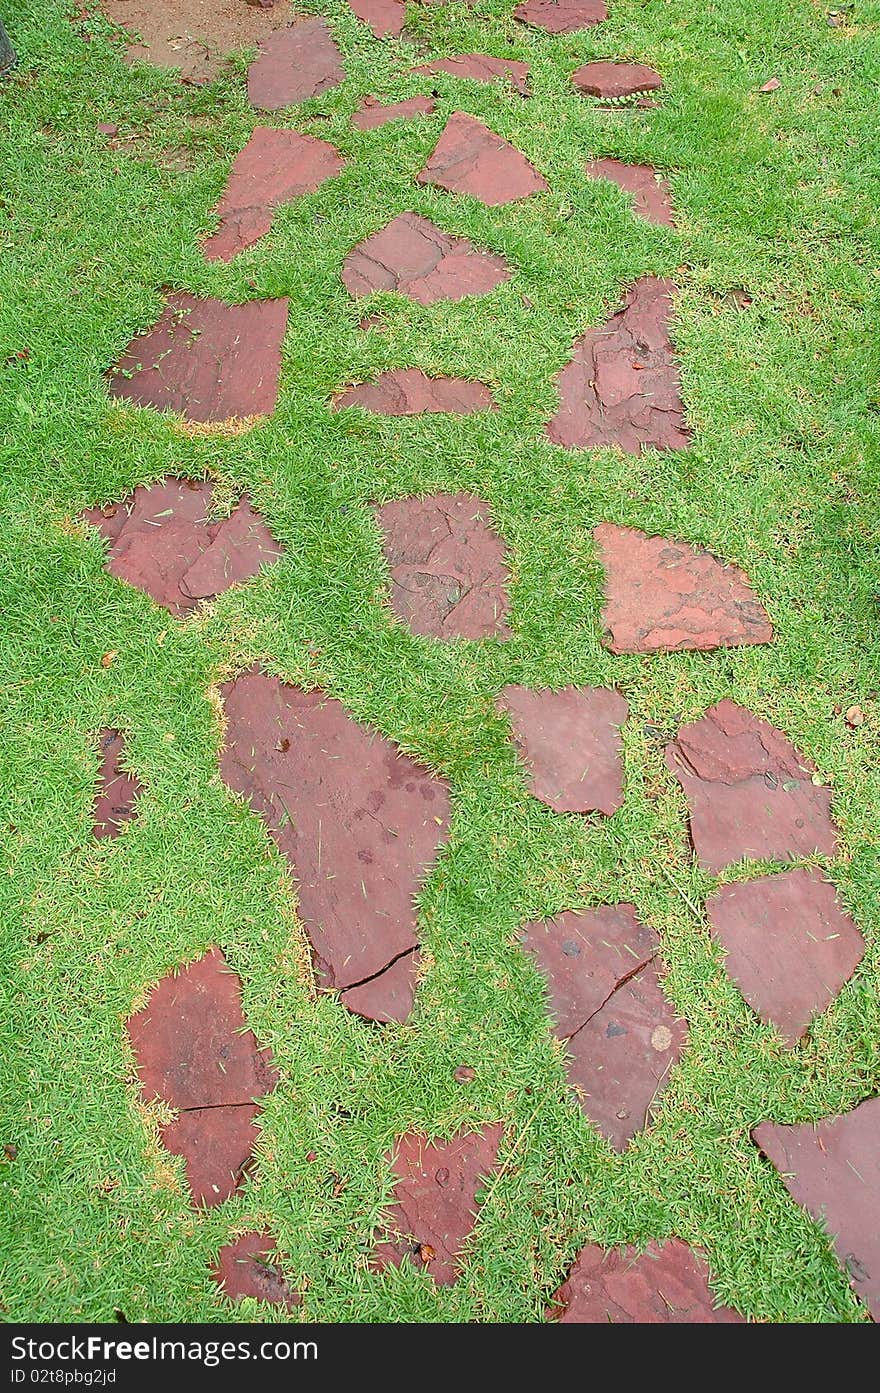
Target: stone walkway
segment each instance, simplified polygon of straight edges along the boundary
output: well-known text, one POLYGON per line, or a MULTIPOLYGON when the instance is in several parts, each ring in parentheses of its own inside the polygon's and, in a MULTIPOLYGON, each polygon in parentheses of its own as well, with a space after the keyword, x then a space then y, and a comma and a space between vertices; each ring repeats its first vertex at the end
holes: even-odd
MULTIPOLYGON (((246 799, 291 868, 319 985, 377 1027, 410 1018, 422 979, 417 896, 450 830, 451 787, 321 691, 306 692, 256 668, 233 677, 221 690, 226 734, 218 771, 227 788, 246 799)), ((784 733, 731 701, 721 701, 668 740, 666 760, 687 801, 693 856, 710 873, 750 862, 748 877, 723 886, 704 907, 730 977, 756 1015, 793 1048, 857 970, 865 947, 858 926, 840 905, 833 881, 838 842, 829 791, 784 733), (750 863, 788 863, 820 856, 824 865, 760 871, 750 863)), ((546 985, 548 1027, 558 1042, 573 1101, 617 1153, 650 1123, 688 1043, 688 1028, 664 993, 664 944, 630 903, 572 904, 548 920, 521 925, 521 949, 546 985)), ((184 1160, 193 1206, 218 1206, 239 1190, 252 1166, 262 1100, 276 1086, 277 1073, 242 1015, 240 984, 218 946, 157 984, 127 1024, 144 1104, 159 1098, 175 1116, 162 1127, 163 1146, 184 1160)), ((278 398, 281 349, 292 304, 280 298, 233 305, 168 287, 163 314, 106 372, 110 396, 197 422, 245 428, 273 411, 278 398)), ((677 286, 647 274, 622 289, 604 324, 585 325, 555 383, 559 403, 544 425, 548 441, 566 450, 685 450, 692 438, 670 324, 677 286)), ((768 603, 737 565, 690 540, 649 535, 607 520, 592 534, 605 585, 604 608, 594 621, 610 654, 650 656, 774 642, 768 603)), ((436 492, 375 505, 374 520, 386 565, 386 599, 395 622, 431 644, 509 638, 516 624, 507 589, 518 559, 484 498, 436 492)), ((137 586, 178 620, 274 564, 284 552, 246 495, 216 511, 210 483, 169 477, 83 515, 107 539, 106 567, 122 584, 137 586)), ((797 1202, 826 1226, 852 1285, 876 1318, 880 1312, 880 1098, 868 1098, 850 1112, 814 1125, 759 1121, 752 1141, 797 1202)), ((628 795, 621 740, 629 706, 614 688, 506 686, 496 697, 523 780, 533 798, 558 815, 609 819, 628 795)), ((504 1120, 488 1116, 483 1127, 448 1138, 408 1133, 387 1154, 395 1199, 375 1233, 374 1269, 412 1261, 441 1286, 458 1280, 466 1241, 510 1141, 504 1120)), ((585 1245, 547 1306, 547 1318, 568 1321, 732 1322, 743 1317, 715 1302, 706 1257, 674 1237, 638 1250, 585 1245)), ((476 53, 439 56, 412 71, 463 79, 460 100, 417 178, 453 200, 465 194, 492 209, 548 192, 548 179, 525 155, 466 110, 468 81, 501 82, 516 103, 529 97, 528 64, 476 53)), ((489 294, 516 272, 508 261, 412 211, 361 237, 339 271, 352 298, 388 290, 420 305, 489 294)), ((274 210, 336 177, 346 161, 330 143, 290 130, 259 124, 231 166, 204 257, 228 261, 270 231, 274 210)), ((318 17, 281 25, 274 14, 247 75, 247 97, 262 120, 344 82, 346 69, 329 23, 318 17)), ((496 405, 490 385, 400 367, 362 383, 339 383, 327 403, 335 411, 401 415, 490 412, 496 405)), ((221 1250, 213 1276, 230 1298, 248 1295, 292 1309, 302 1298, 286 1281, 272 1233, 254 1230, 221 1250)), ((141 783, 127 761, 124 731, 102 730, 93 836, 111 838, 137 815, 141 783)), ((637 61, 595 60, 572 72, 571 99, 658 101, 664 82, 646 53, 637 61)), ((632 216, 674 227, 675 211, 666 179, 647 165, 597 157, 584 165, 584 178, 612 180, 631 202, 632 216)), ((529 0, 514 11, 518 22, 561 36, 604 21, 607 7, 596 0, 529 0)), ((431 114, 433 99, 419 96, 388 105, 365 93, 353 121, 361 130, 431 114)), ((404 28, 402 0, 351 0, 351 8, 380 41, 404 28)))

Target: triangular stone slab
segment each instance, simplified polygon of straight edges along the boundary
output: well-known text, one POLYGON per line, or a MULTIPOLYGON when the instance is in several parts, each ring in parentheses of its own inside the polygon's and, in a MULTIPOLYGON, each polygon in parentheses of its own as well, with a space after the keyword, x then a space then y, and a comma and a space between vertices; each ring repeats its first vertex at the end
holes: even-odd
POLYGON ((485 294, 510 278, 511 272, 503 257, 479 249, 468 239, 445 233, 428 220, 414 213, 405 213, 395 218, 386 226, 357 245, 344 260, 342 274, 343 283, 352 295, 363 296, 379 291, 394 290, 423 305, 485 294))
POLYGON ((740 1323, 744 1319, 732 1308, 716 1305, 710 1286, 705 1257, 676 1238, 660 1243, 652 1241, 641 1254, 636 1248, 606 1249, 590 1243, 580 1251, 565 1281, 551 1299, 550 1317, 565 1323, 637 1324, 668 1323, 740 1323))
POLYGON ((482 82, 503 81, 521 96, 527 97, 531 94, 528 84, 529 63, 499 58, 487 54, 472 53, 436 60, 413 69, 416 73, 433 75, 440 74, 482 82))
POLYGON ((417 177, 419 183, 436 185, 452 192, 468 194, 490 207, 505 204, 548 189, 547 183, 521 152, 474 117, 460 111, 451 115, 430 159, 417 177))
POLYGON ((627 716, 628 704, 620 694, 610 689, 568 687, 559 691, 537 690, 521 686, 507 686, 500 695, 499 706, 510 715, 514 744, 527 772, 530 793, 556 812, 601 812, 608 816, 623 805, 623 770, 620 728, 627 716))

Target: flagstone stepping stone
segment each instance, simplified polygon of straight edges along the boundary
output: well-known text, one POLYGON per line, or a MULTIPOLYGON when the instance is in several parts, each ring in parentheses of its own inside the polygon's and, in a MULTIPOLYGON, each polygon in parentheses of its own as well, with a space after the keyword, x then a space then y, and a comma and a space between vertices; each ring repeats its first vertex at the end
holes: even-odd
POLYGON ((100 757, 99 779, 93 814, 93 836, 97 839, 113 838, 119 835, 123 826, 137 816, 136 800, 143 787, 137 777, 122 767, 125 756, 125 736, 119 731, 108 727, 99 731, 98 746, 100 757))
POLYGON ((606 1249, 596 1244, 588 1244, 580 1251, 566 1279, 551 1299, 551 1318, 566 1323, 742 1323, 743 1317, 732 1308, 715 1305, 704 1256, 677 1238, 660 1243, 653 1240, 641 1254, 636 1248, 606 1249))
POLYGON ((603 178, 614 182, 625 192, 633 195, 633 211, 648 222, 670 227, 674 226, 671 192, 667 181, 659 175, 653 167, 645 164, 629 164, 613 158, 607 157, 589 161, 586 167, 587 176, 594 179, 603 178))
POLYGON ((268 1049, 260 1049, 242 1014, 240 980, 228 967, 222 953, 216 947, 178 973, 165 977, 152 992, 146 1005, 128 1019, 127 1027, 138 1070, 141 1097, 146 1104, 157 1097, 180 1115, 160 1129, 163 1143, 170 1152, 183 1156, 194 1203, 210 1206, 222 1202, 238 1189, 250 1160, 257 1133, 255 1119, 261 1109, 253 1102, 271 1091, 278 1081, 268 1049))
POLYGON ((685 793, 690 813, 690 838, 700 865, 714 874, 742 859, 786 861, 819 853, 833 858, 837 851, 837 833, 830 814, 831 790, 811 781, 816 768, 774 726, 727 699, 708 709, 703 718, 681 728, 675 741, 666 746, 666 763, 685 793))
POLYGON ((477 1215, 479 1190, 494 1168, 504 1125, 499 1122, 486 1127, 482 1133, 460 1132, 447 1142, 411 1132, 399 1138, 392 1152, 385 1156, 395 1175, 394 1202, 383 1217, 383 1231, 374 1251, 374 1267, 378 1270, 409 1260, 428 1273, 437 1285, 452 1285, 460 1274, 462 1249, 473 1228, 477 1215))
POLYGON ((414 950, 403 954, 377 975, 340 993, 340 1001, 352 1013, 380 1024, 406 1021, 412 1009, 417 982, 417 970, 420 961, 418 951, 414 950))
POLYGON ((209 481, 168 478, 155 485, 138 487, 119 504, 89 509, 83 515, 84 520, 97 527, 111 543, 105 567, 111 574, 139 588, 177 617, 185 616, 203 602, 209 601, 235 584, 255 577, 263 566, 277 562, 283 551, 245 494, 227 518, 209 519, 214 487, 209 481))
POLYGON ((260 52, 249 68, 247 78, 248 99, 255 109, 273 111, 307 100, 341 84, 345 77, 340 53, 324 20, 317 18, 307 18, 273 33, 260 44, 260 52))
POLYGON ((750 1133, 754 1142, 776 1169, 790 1194, 816 1221, 823 1224, 854 1291, 864 1301, 875 1321, 880 1320, 880 1227, 876 1221, 880 1208, 880 1097, 870 1097, 845 1114, 827 1117, 819 1122, 789 1125, 763 1121, 750 1133))
POLYGON ((404 28, 406 13, 406 0, 348 0, 349 7, 358 18, 368 25, 376 37, 398 37, 404 28))
MULTIPOLYGON (((409 963, 408 991, 402 964, 387 987, 378 978, 418 946, 414 900, 448 833, 450 814, 449 786, 377 732, 357 722, 340 703, 320 691, 304 692, 252 669, 223 687, 227 738, 219 760, 221 776, 228 787, 246 797, 291 865, 298 883, 299 913, 312 944, 320 984, 342 992, 368 982, 381 1019, 387 1017, 390 1001, 402 1021, 412 1007, 413 963, 409 963)), ((373 1018, 366 991, 354 1000, 354 1009, 373 1018)))
POLYGON ((492 528, 488 504, 470 493, 393 500, 376 509, 376 517, 383 541, 383 551, 391 573, 391 607, 395 615, 417 635, 442 639, 510 638, 507 584, 509 579, 504 542, 492 528))
POLYGON ((538 690, 512 685, 504 688, 498 703, 510 715, 514 745, 527 770, 530 793, 557 813, 599 811, 608 816, 623 805, 623 772, 620 729, 628 713, 628 704, 618 692, 608 689, 567 687, 560 691, 538 690))
POLYGON ((586 95, 613 100, 659 90, 663 84, 660 75, 653 69, 645 65, 616 61, 603 60, 585 63, 572 74, 572 81, 577 90, 586 95))
POLYGON ((855 922, 841 909, 834 888, 816 869, 801 868, 749 881, 725 885, 705 905, 712 933, 726 951, 725 968, 757 1015, 776 1028, 788 1046, 793 1046, 806 1033, 814 1017, 825 1011, 857 968, 866 948, 855 922))
POLYGON ((223 70, 225 57, 234 51, 252 46, 288 21, 289 9, 285 3, 272 10, 248 5, 207 3, 203 0, 101 0, 101 8, 108 18, 125 29, 132 36, 126 47, 126 62, 146 61, 164 68, 178 68, 183 82, 197 86, 208 82, 223 70))
POLYGON ((412 71, 431 75, 442 74, 481 82, 504 81, 523 97, 531 96, 528 84, 529 63, 502 59, 487 54, 472 53, 437 60, 417 67, 412 71))
POLYGON ((514 10, 515 17, 528 25, 542 29, 551 34, 564 34, 594 26, 607 18, 607 7, 603 0, 527 0, 514 10))
POLYGON ((419 96, 392 104, 384 104, 375 97, 368 95, 361 102, 352 119, 353 125, 362 130, 374 129, 394 120, 432 114, 436 103, 430 98, 419 96))
POLYGON ((217 1265, 212 1274, 213 1279, 221 1288, 229 1299, 236 1301, 248 1297, 293 1309, 301 1304, 302 1298, 299 1293, 290 1289, 278 1264, 271 1258, 276 1246, 273 1236, 266 1232, 249 1232, 222 1247, 219 1252, 217 1265))
POLYGON ((111 396, 162 411, 178 412, 193 422, 222 423, 270 414, 277 401, 281 348, 287 325, 288 305, 287 297, 232 305, 213 298, 199 299, 185 292, 169 292, 162 315, 153 328, 133 338, 119 361, 106 377, 111 396))
POLYGON ((645 446, 660 449, 685 449, 690 439, 680 393, 680 376, 668 330, 674 284, 670 280, 645 276, 629 288, 622 307, 603 326, 589 331, 576 341, 571 360, 558 376, 560 407, 545 429, 550 440, 567 448, 590 449, 613 446, 636 456, 645 446))
POLYGON ((617 1151, 624 1151, 632 1137, 647 1124, 655 1101, 667 1083, 669 1071, 681 1056, 688 1030, 662 992, 657 955, 660 943, 654 931, 639 923, 633 905, 606 905, 582 912, 566 911, 548 921, 525 924, 522 943, 535 958, 547 982, 551 1013, 555 1021, 555 1034, 567 1047, 567 1074, 584 1113, 617 1151))
POLYGON ((448 191, 469 194, 491 208, 549 189, 547 183, 521 152, 474 117, 462 112, 455 112, 450 117, 433 153, 417 178, 418 183, 436 185, 448 191))
POLYGON ((451 413, 465 415, 496 408, 494 398, 485 383, 450 377, 428 377, 421 369, 392 369, 382 373, 372 382, 356 384, 344 389, 333 400, 331 409, 338 410, 353 406, 378 414, 389 416, 410 416, 428 413, 451 413))
POLYGON ((661 651, 700 650, 771 642, 774 632, 764 609, 755 597, 746 576, 738 567, 725 563, 706 550, 687 543, 646 534, 640 530, 604 523, 594 529, 593 535, 605 573, 605 606, 602 613, 603 642, 614 653, 649 653, 661 651))
POLYGON ((274 208, 297 197, 313 192, 343 168, 345 161, 332 145, 314 137, 290 130, 256 127, 247 143, 234 161, 225 190, 214 212, 220 219, 219 230, 202 244, 206 259, 228 261, 240 251, 252 245, 270 230, 274 208))
POLYGON ((428 220, 414 213, 405 213, 394 219, 382 229, 357 245, 344 260, 342 280, 353 296, 364 296, 376 291, 395 290, 422 305, 429 305, 443 299, 456 301, 468 296, 485 294, 510 278, 511 272, 503 257, 479 250, 470 240, 443 232, 428 220))

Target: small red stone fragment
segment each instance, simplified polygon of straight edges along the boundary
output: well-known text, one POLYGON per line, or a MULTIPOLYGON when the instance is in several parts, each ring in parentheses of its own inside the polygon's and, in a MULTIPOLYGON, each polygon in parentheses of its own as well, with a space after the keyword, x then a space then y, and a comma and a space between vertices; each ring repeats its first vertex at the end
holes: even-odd
POLYGON ((125 737, 117 730, 106 728, 99 732, 98 740, 100 759, 99 785, 94 807, 93 822, 93 836, 97 839, 111 838, 118 835, 124 825, 137 816, 136 800, 142 786, 137 777, 124 769, 122 765, 125 755, 125 737))
POLYGON ((594 26, 607 18, 607 7, 603 0, 527 0, 515 9, 514 14, 518 20, 552 34, 566 34, 594 26))
POLYGON ((609 816, 623 804, 623 774, 620 727, 627 717, 628 705, 618 692, 600 688, 566 688, 560 691, 536 690, 520 686, 507 686, 502 692, 498 704, 510 714, 515 747, 529 774, 530 793, 556 812, 601 812, 609 816))
POLYGON ((404 1023, 412 1011, 416 986, 416 973, 420 957, 416 950, 404 954, 376 976, 341 993, 340 1000, 350 1012, 381 1024, 392 1022, 404 1023))
POLYGON ((377 98, 367 95, 361 102, 352 119, 353 125, 362 130, 374 129, 394 120, 432 114, 436 105, 432 99, 420 96, 387 105, 380 102, 377 98))
POLYGON ((339 51, 324 20, 317 18, 309 18, 273 32, 261 45, 258 57, 251 63, 247 76, 248 99, 255 108, 262 110, 280 110, 294 103, 305 101, 341 83, 345 76, 339 51))
POLYGON ((474 117, 462 112, 455 112, 450 117, 433 153, 417 178, 418 183, 437 185, 451 192, 468 194, 491 207, 507 203, 547 189, 548 185, 521 152, 474 117))
POLYGON ((640 93, 659 90, 663 86, 661 76, 653 69, 644 65, 624 62, 602 60, 586 63, 575 71, 572 76, 573 85, 583 94, 607 99, 617 99, 636 95, 640 93))
POLYGON ((333 399, 332 406, 334 410, 355 406, 367 411, 386 416, 409 416, 427 413, 451 413, 465 415, 495 408, 494 398, 485 384, 465 379, 446 377, 429 377, 419 368, 387 370, 372 381, 354 385, 344 389, 333 399))
POLYGON ((349 7, 357 17, 367 24, 376 37, 398 37, 404 27, 406 7, 405 0, 348 0, 349 7))
POLYGON ((580 1251, 565 1281, 551 1299, 551 1318, 567 1323, 740 1323, 743 1318, 732 1308, 715 1306, 703 1255, 676 1238, 660 1243, 652 1241, 642 1254, 636 1248, 608 1249, 590 1243, 580 1251))
POLYGON ((272 1260, 275 1243, 271 1234, 264 1232, 249 1232, 220 1248, 217 1265, 211 1275, 230 1300, 236 1301, 248 1297, 293 1309, 301 1304, 302 1299, 299 1293, 290 1289, 276 1261, 272 1260))
POLYGON ((607 179, 615 183, 625 192, 633 196, 633 211, 647 221, 673 228, 674 222, 670 188, 666 180, 659 177, 653 167, 643 164, 628 164, 613 158, 601 158, 590 161, 586 167, 587 177, 607 179))
POLYGON ((530 93, 528 82, 529 64, 513 60, 501 59, 487 54, 471 53, 433 61, 415 68, 415 73, 436 74, 448 74, 455 77, 485 82, 503 80, 523 97, 528 97, 530 93))
POLYGON ((510 278, 511 273, 503 257, 479 250, 471 241, 444 232, 428 220, 414 213, 405 213, 392 220, 389 224, 360 243, 349 253, 343 264, 342 279, 351 294, 359 297, 381 290, 395 290, 422 305, 429 305, 441 300, 459 300, 467 296, 483 295, 510 278))

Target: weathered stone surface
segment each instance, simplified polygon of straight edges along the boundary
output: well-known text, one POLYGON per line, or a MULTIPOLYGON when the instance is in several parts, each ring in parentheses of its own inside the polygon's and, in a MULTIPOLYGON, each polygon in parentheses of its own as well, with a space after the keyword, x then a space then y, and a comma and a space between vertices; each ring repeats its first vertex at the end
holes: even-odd
POLYGON ((226 187, 215 212, 221 220, 219 230, 204 242, 203 249, 207 259, 228 261, 240 251, 252 245, 270 230, 274 208, 295 198, 314 191, 326 180, 338 173, 346 163, 335 148, 326 142, 291 130, 256 127, 247 143, 234 161, 226 187))
POLYGON ((375 510, 383 541, 383 549, 391 571, 391 605, 395 615, 416 634, 443 639, 496 637, 506 639, 511 635, 506 622, 509 606, 504 541, 492 530, 488 504, 471 494, 438 494, 427 497, 396 499, 375 510))
POLYGON ((110 395, 143 406, 180 413, 193 422, 224 422, 272 413, 277 399, 281 346, 287 327, 288 300, 283 298, 230 305, 216 299, 199 299, 183 291, 168 294, 161 318, 151 329, 135 337, 108 376, 110 395))
POLYGON ((397 958, 391 965, 374 977, 341 993, 340 1000, 352 1013, 380 1024, 386 1024, 392 1021, 404 1023, 412 1011, 416 986, 416 973, 419 961, 418 951, 414 950, 397 958))
POLYGON ((398 37, 404 27, 406 6, 405 0, 348 0, 348 4, 355 15, 370 27, 375 37, 398 37))
POLYGON ((82 517, 98 528, 111 543, 106 565, 111 574, 140 588, 176 616, 184 616, 202 602, 213 598, 233 585, 251 578, 280 557, 283 552, 245 494, 227 518, 209 520, 214 485, 207 481, 168 478, 153 486, 139 486, 119 504, 89 509, 82 517))
POLYGON ((487 82, 503 80, 522 96, 527 98, 531 93, 528 85, 529 63, 503 59, 483 54, 471 53, 438 60, 416 67, 413 71, 430 75, 447 74, 455 77, 487 82))
POLYGON ((301 1304, 301 1294, 290 1289, 277 1263, 272 1257, 275 1247, 275 1239, 268 1232, 249 1232, 220 1248, 217 1265, 211 1275, 229 1299, 235 1301, 248 1297, 293 1309, 301 1304))
POLYGON ((533 796, 557 812, 601 812, 609 816, 623 804, 623 771, 620 730, 629 710, 626 701, 616 690, 568 687, 560 691, 536 690, 520 686, 507 686, 501 693, 499 705, 510 714, 514 745, 528 772, 529 789, 533 796))
POLYGON ((660 225, 674 227, 673 210, 669 185, 652 166, 641 164, 629 164, 613 158, 608 157, 591 160, 586 167, 587 176, 594 179, 603 178, 612 181, 625 192, 633 196, 633 211, 645 220, 660 225))
POLYGON ((575 343, 572 359, 557 377, 561 405, 545 429, 552 442, 569 448, 588 449, 615 446, 630 454, 638 454, 642 448, 686 449, 690 438, 680 394, 679 373, 668 331, 673 282, 648 276, 636 281, 627 292, 623 306, 601 327, 589 331, 575 343))
POLYGON ((846 1114, 828 1117, 815 1124, 786 1125, 765 1121, 752 1130, 752 1139, 776 1169, 792 1197, 818 1222, 823 1224, 855 1292, 865 1303, 875 1321, 880 1320, 880 1227, 876 1221, 880 1210, 880 1097, 867 1098, 846 1114))
POLYGON ((551 1300, 551 1317, 567 1323, 739 1323, 743 1319, 733 1308, 716 1306, 710 1287, 704 1256, 677 1239, 670 1239, 660 1243, 653 1240, 641 1254, 636 1248, 607 1249, 595 1244, 586 1245, 578 1255, 565 1281, 551 1300))
POLYGON ((525 23, 553 34, 569 33, 596 25, 607 18, 607 7, 603 0, 527 0, 514 10, 515 17, 525 23))
POLYGON ((700 864, 715 874, 739 859, 769 859, 783 861, 819 853, 834 857, 837 849, 836 830, 830 815, 831 791, 812 782, 815 766, 795 749, 779 731, 744 708, 726 699, 709 709, 701 720, 681 728, 676 740, 666 747, 666 763, 683 788, 689 806, 691 840, 700 864))
POLYGON ((354 125, 361 130, 373 129, 393 120, 433 114, 435 104, 432 99, 421 96, 390 104, 384 104, 375 97, 368 95, 361 102, 352 119, 354 125))
POLYGON ((124 825, 137 815, 136 800, 142 786, 137 777, 121 767, 125 756, 125 738, 118 730, 106 728, 99 731, 98 742, 100 760, 99 781, 94 805, 93 820, 93 836, 97 839, 111 838, 118 835, 124 825))
POLYGON ((203 85, 224 69, 226 56, 238 49, 251 47, 287 20, 288 5, 279 6, 274 12, 250 7, 235 0, 122 0, 101 0, 101 8, 110 19, 126 29, 131 37, 126 52, 126 61, 147 61, 161 67, 179 69, 182 82, 193 85, 203 85))
POLYGON ((641 64, 603 60, 585 63, 572 74, 573 85, 583 94, 608 99, 617 99, 660 89, 663 85, 660 75, 653 69, 641 64))
POLYGON ((865 944, 853 920, 840 907, 833 886, 815 869, 799 869, 723 886, 706 904, 707 915, 714 935, 726 951, 725 969, 759 1017, 775 1027, 786 1043, 793 1046, 807 1031, 812 1019, 830 1005, 863 958, 865 944))
POLYGON ((437 185, 449 191, 469 194, 488 206, 498 206, 548 189, 548 185, 521 152, 474 117, 461 112, 455 112, 450 117, 433 153, 417 178, 419 183, 437 185))
POLYGON ((253 1162, 253 1150, 259 1135, 256 1119, 261 1110, 257 1105, 240 1105, 183 1110, 175 1120, 161 1127, 160 1134, 163 1145, 170 1153, 183 1157, 187 1182, 194 1206, 211 1207, 223 1203, 240 1190, 253 1162))
POLYGON ((477 1191, 494 1167, 503 1130, 502 1122, 487 1126, 482 1133, 460 1133, 447 1142, 412 1133, 402 1136, 387 1159, 395 1174, 394 1203, 384 1217, 383 1230, 374 1252, 374 1266, 380 1270, 408 1259, 426 1270, 437 1285, 451 1285, 459 1277, 461 1250, 477 1219, 477 1191))
MULTIPOLYGON (((449 787, 386 739, 355 721, 341 704, 319 691, 306 693, 253 670, 223 686, 227 736, 220 763, 221 776, 229 787, 246 796, 291 864, 298 881, 299 911, 313 946, 318 975, 324 985, 344 991, 376 977, 373 993, 395 994, 394 1019, 402 1019, 412 1002, 405 998, 403 968, 387 988, 377 978, 418 945, 414 900, 447 832, 450 814, 449 787)), ((352 1003, 364 1015, 364 994, 352 1003)))
POLYGON ((348 254, 343 264, 342 279, 351 295, 364 296, 376 291, 395 290, 422 305, 428 305, 444 299, 457 301, 465 297, 485 294, 512 276, 504 257, 479 250, 470 240, 445 233, 428 220, 414 213, 405 213, 395 218, 386 226, 360 243, 348 254))
POLYGON ((345 76, 339 51, 324 20, 317 18, 308 18, 273 33, 260 45, 259 55, 250 65, 247 78, 248 99, 256 109, 274 111, 311 98, 340 84, 345 76))
POLYGON ((645 534, 639 530, 605 523, 594 529, 593 535, 605 573, 604 641, 613 653, 700 650, 770 642, 774 634, 765 611, 756 599, 745 574, 736 566, 724 563, 709 552, 683 542, 645 534))
POLYGON ((342 409, 353 406, 378 414, 390 416, 408 416, 429 413, 451 413, 464 415, 495 408, 494 398, 485 384, 464 379, 447 377, 428 377, 421 369, 391 369, 380 374, 374 381, 357 384, 344 389, 333 399, 333 409, 342 409))

